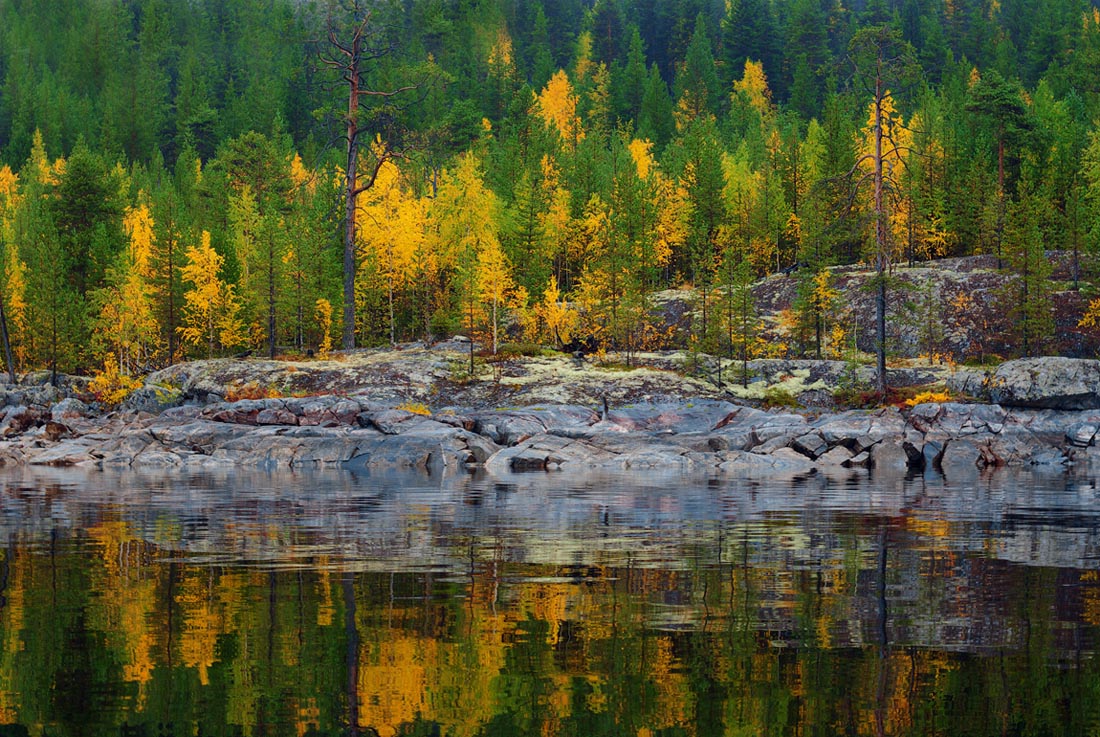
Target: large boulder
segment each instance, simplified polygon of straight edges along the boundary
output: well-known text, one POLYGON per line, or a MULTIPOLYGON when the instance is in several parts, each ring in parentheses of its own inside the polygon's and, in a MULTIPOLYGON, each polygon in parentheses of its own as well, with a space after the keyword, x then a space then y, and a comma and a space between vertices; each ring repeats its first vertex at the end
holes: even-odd
POLYGON ((1078 359, 1058 357, 1041 357, 1012 360, 1001 365, 987 377, 985 384, 989 401, 1003 406, 1066 410, 1100 409, 1100 361, 1091 359, 1078 359))

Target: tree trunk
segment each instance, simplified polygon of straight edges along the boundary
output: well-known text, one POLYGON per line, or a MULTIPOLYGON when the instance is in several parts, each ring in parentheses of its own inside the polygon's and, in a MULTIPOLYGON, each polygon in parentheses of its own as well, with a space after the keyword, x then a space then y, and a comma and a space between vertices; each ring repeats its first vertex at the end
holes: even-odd
POLYGON ((168 365, 174 364, 177 351, 176 325, 174 293, 174 270, 175 240, 169 229, 168 241, 167 276, 168 342, 168 365))
POLYGON ((882 150, 882 104, 885 92, 881 78, 876 78, 874 136, 875 141, 874 164, 874 194, 876 257, 876 277, 878 281, 876 292, 876 389, 880 396, 885 397, 887 387, 885 357, 886 335, 886 283, 887 253, 886 224, 884 206, 883 157, 882 150))
POLYGON ((360 665, 360 638, 356 618, 357 606, 354 587, 354 573, 345 571, 341 576, 341 585, 344 602, 345 630, 345 666, 346 670, 345 695, 347 707, 348 735, 360 735, 359 716, 359 700, 358 685, 360 665))
POLYGON ((5 361, 10 382, 13 385, 17 383, 13 355, 11 347, 5 310, 4 305, 4 295, 0 291, 0 337, 2 337, 5 361))
POLYGON ((355 349, 355 322, 356 226, 355 217, 357 209, 357 131, 354 117, 358 108, 358 93, 355 82, 352 82, 352 91, 349 98, 348 141, 345 195, 346 200, 343 263, 343 347, 345 351, 355 349))
POLYGON ((275 297, 275 278, 274 261, 275 257, 273 244, 269 245, 268 288, 268 328, 269 358, 273 360, 276 355, 276 320, 275 297))

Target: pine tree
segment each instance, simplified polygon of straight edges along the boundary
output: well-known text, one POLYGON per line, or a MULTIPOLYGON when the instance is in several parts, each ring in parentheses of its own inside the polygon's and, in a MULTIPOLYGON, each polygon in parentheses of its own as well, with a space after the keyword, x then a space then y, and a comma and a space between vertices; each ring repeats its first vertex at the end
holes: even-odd
POLYGON ((1004 245, 1004 254, 1007 268, 1015 277, 1006 288, 1005 301, 1006 308, 1018 332, 1022 355, 1027 356, 1039 354, 1054 332, 1051 274, 1053 267, 1045 252, 1044 227, 1052 218, 1049 196, 1025 177, 1020 181, 1018 198, 1009 208, 1004 245))

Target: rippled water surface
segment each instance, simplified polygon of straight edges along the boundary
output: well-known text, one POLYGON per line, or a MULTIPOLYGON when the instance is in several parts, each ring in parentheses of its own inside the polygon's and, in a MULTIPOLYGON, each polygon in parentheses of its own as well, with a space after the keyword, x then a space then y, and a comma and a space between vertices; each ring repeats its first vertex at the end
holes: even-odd
POLYGON ((25 470, 0 474, 0 734, 65 735, 700 735, 1083 735, 1100 733, 1100 491, 1085 477, 999 473, 952 487, 941 479, 848 477, 750 481, 661 475, 518 475, 513 477, 317 474, 144 475, 25 470))

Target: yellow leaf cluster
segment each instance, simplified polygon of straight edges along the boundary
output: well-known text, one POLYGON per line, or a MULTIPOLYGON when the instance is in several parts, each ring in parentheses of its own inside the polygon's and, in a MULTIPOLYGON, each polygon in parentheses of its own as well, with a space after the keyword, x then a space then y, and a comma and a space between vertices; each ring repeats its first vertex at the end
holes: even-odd
POLYGON ((11 170, 10 166, 4 165, 0 170, 0 214, 6 215, 16 208, 20 201, 18 185, 18 175, 11 170))
MULTIPOLYGON (((912 133, 904 123, 897 109, 891 94, 887 90, 881 102, 882 152, 883 179, 892 185, 891 189, 896 190, 904 172, 909 151, 912 147, 912 133)), ((901 244, 907 243, 907 233, 913 215, 912 209, 895 196, 890 198, 890 211, 887 217, 891 248, 890 258, 897 257, 901 244)), ((873 101, 869 104, 867 122, 862 130, 859 145, 862 171, 869 174, 873 171, 873 156, 875 149, 875 138, 876 110, 873 101)), ((871 189, 867 187, 862 190, 865 207, 870 208, 871 189)))
POLYGON ((577 112, 577 97, 567 75, 563 70, 559 70, 549 81, 538 97, 536 103, 537 112, 546 125, 555 127, 564 141, 574 144, 585 138, 577 112))
POLYGON ((290 176, 295 188, 300 188, 305 187, 310 194, 314 192, 316 183, 316 179, 305 167, 299 153, 295 153, 290 162, 289 168, 290 172, 290 176))
POLYGON ((321 333, 321 337, 318 349, 318 356, 324 358, 328 356, 332 346, 332 338, 331 334, 333 309, 329 300, 322 298, 317 298, 315 305, 315 318, 321 333))
POLYGON ((1078 327, 1089 329, 1090 328, 1094 329, 1100 326, 1100 297, 1090 301, 1084 313, 1079 321, 1078 327))
POLYGON ((150 286, 138 271, 133 261, 127 263, 116 284, 106 288, 98 322, 103 329, 98 334, 117 356, 121 368, 125 371, 132 371, 149 357, 157 338, 158 323, 154 315, 150 286))
MULTIPOLYGON (((27 327, 26 276, 26 265, 19 257, 16 249, 10 247, 5 254, 6 259, 4 276, 8 290, 6 291, 9 326, 13 334, 20 336, 25 334, 27 327)), ((23 340, 13 340, 13 350, 18 364, 23 365, 27 360, 27 346, 23 340)))
POLYGON ((913 407, 919 404, 930 403, 941 403, 951 401, 951 397, 948 393, 944 392, 924 391, 904 401, 906 406, 913 407))
MULTIPOLYGON (((149 207, 145 202, 141 202, 138 206, 127 208, 123 221, 124 229, 130 240, 130 255, 135 268, 140 275, 148 277, 151 272, 151 263, 155 238, 154 231, 154 221, 149 207)), ((140 200, 144 193, 139 193, 140 200)))
POLYGON ((392 160, 387 160, 380 167, 374 186, 360 197, 357 217, 359 238, 364 259, 372 261, 386 280, 396 289, 404 287, 414 275, 418 252, 425 248, 425 232, 427 225, 427 209, 425 201, 415 196, 405 184, 400 170, 392 160))
POLYGON ((578 314, 561 301, 561 292, 556 278, 551 276, 540 303, 536 307, 536 313, 546 327, 547 338, 555 342, 559 341, 563 344, 571 342, 572 333, 579 321, 578 314))
POLYGON ((183 309, 184 323, 178 328, 181 338, 197 346, 206 343, 209 355, 213 353, 217 346, 228 347, 244 344, 248 339, 247 329, 240 317, 241 304, 232 284, 228 284, 218 276, 224 259, 212 248, 209 231, 202 231, 200 245, 187 248, 186 255, 188 262, 182 269, 183 282, 193 285, 185 292, 183 309))
POLYGON ((762 118, 768 116, 772 112, 771 103, 771 93, 763 67, 762 62, 746 59, 742 78, 734 82, 734 96, 740 94, 747 101, 751 108, 758 112, 762 118))
POLYGON ((111 407, 115 407, 134 391, 142 386, 142 381, 123 374, 120 370, 117 358, 112 352, 105 355, 103 371, 96 373, 88 387, 99 403, 111 407))
POLYGON ((649 176, 650 172, 654 170, 655 164, 654 158, 652 152, 653 144, 648 140, 633 139, 628 145, 628 149, 636 166, 639 178, 645 181, 649 176))
POLYGON ((512 69, 514 64, 514 55, 513 44, 506 28, 502 25, 498 30, 497 37, 488 55, 488 62, 489 68, 496 71, 498 75, 502 75, 512 69))

